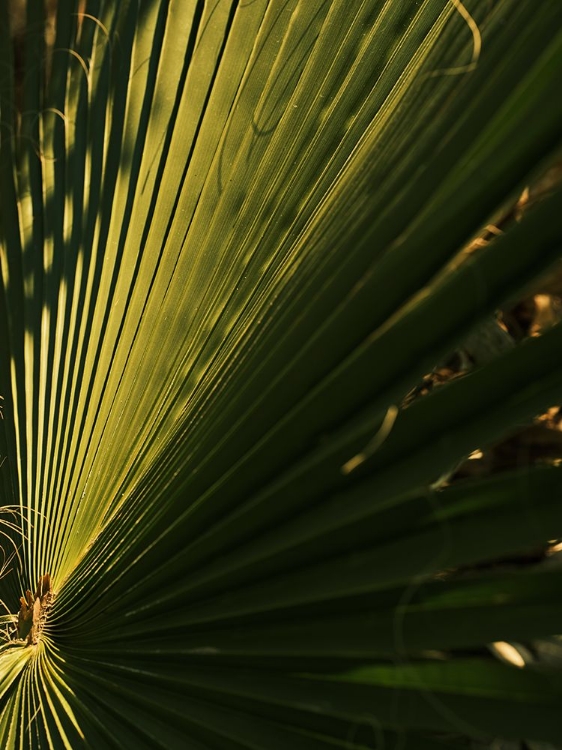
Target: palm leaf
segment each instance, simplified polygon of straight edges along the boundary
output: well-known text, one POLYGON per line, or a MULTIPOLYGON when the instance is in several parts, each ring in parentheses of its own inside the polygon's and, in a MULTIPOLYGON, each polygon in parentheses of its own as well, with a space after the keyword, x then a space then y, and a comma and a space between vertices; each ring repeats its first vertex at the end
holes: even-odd
POLYGON ((561 325, 490 357, 489 361, 423 398, 407 397, 424 377, 560 257, 562 190, 557 187, 489 242, 471 243, 486 224, 494 224, 556 157, 561 133, 562 9, 558 1, 454 0, 328 2, 324 0, 192 0, 59 0, 55 8, 30 1, 0 7, 0 394, 0 504, 5 507, 3 603, 20 618, 8 615, 0 659, 0 737, 5 748, 316 748, 357 747, 460 748, 501 738, 557 742, 562 688, 559 670, 498 664, 484 647, 494 641, 530 641, 560 632, 560 570, 542 565, 509 571, 496 563, 562 538, 561 469, 556 465, 523 466, 501 474, 449 484, 445 481, 460 462, 561 401, 561 325))

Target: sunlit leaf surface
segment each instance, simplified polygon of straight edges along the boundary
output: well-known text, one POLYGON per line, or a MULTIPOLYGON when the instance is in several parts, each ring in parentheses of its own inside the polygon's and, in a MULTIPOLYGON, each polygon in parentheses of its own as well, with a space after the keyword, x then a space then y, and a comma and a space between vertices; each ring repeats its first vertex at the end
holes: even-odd
POLYGON ((55 3, 0 3, 0 490, 5 638, 0 646, 0 745, 4 748, 251 750, 397 747, 418 750, 466 748, 498 739, 559 741, 562 676, 555 666, 519 668, 492 658, 486 644, 547 638, 561 633, 561 568, 537 565, 516 570, 492 564, 562 538, 562 468, 552 462, 447 485, 459 463, 562 399, 562 324, 515 345, 489 350, 482 363, 423 398, 407 397, 426 375, 560 256, 562 189, 555 184, 521 216, 498 229, 496 219, 557 155, 562 131, 562 5, 556 0, 62 0, 55 3), (492 241, 473 241, 487 224, 492 241))

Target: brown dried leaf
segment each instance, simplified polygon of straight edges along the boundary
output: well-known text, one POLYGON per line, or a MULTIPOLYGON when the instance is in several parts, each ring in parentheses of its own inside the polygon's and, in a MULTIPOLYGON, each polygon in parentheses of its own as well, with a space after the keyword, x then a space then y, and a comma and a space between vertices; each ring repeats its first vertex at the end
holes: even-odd
POLYGON ((41 623, 44 612, 51 599, 51 582, 50 575, 46 574, 39 579, 34 596, 29 589, 25 592, 25 596, 20 597, 20 609, 18 614, 17 633, 19 639, 26 639, 28 645, 36 643, 38 634, 41 628, 41 623))

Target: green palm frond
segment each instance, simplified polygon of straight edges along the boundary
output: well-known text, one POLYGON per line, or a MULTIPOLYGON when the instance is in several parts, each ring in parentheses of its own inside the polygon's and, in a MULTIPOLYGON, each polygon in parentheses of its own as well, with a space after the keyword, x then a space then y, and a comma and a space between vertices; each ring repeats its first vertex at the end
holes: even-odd
POLYGON ((398 747, 420 750, 490 746, 495 739, 558 742, 562 677, 555 665, 518 667, 495 660, 486 646, 499 641, 530 643, 562 633, 561 569, 547 564, 511 566, 504 562, 562 538, 560 461, 531 463, 459 482, 453 472, 475 449, 486 449, 562 400, 562 323, 504 346, 494 343, 446 385, 419 396, 421 379, 494 325, 494 312, 508 306, 561 257, 562 188, 557 180, 521 211, 517 198, 559 160, 562 129, 562 6, 558 0, 352 0, 61 0, 0 4, 0 500, 4 565, 0 596, 6 608, 0 652, 0 744, 6 748, 296 749, 398 747))

